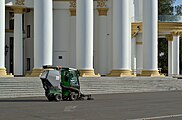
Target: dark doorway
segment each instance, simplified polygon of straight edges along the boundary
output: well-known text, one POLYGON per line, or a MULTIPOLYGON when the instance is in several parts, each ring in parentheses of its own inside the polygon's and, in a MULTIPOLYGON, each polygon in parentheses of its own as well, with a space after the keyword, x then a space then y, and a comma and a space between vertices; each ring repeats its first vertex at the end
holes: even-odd
POLYGON ((180 54, 179 58, 180 60, 180 74, 182 74, 182 38, 180 36, 180 49, 179 47, 180 51, 179 55, 180 54))
POLYGON ((10 60, 9 58, 10 62, 10 73, 14 74, 14 38, 12 37, 10 37, 10 46, 9 44, 10 48, 10 60))
POLYGON ((161 71, 159 72, 166 74, 167 76, 168 72, 168 40, 167 42, 166 38, 159 38, 158 41, 158 67, 161 71))

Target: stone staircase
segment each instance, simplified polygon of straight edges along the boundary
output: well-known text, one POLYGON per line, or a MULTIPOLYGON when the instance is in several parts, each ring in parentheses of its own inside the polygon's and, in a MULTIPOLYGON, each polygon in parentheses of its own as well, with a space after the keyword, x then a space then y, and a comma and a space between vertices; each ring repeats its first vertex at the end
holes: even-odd
MULTIPOLYGON (((98 77, 100 78, 94 77, 90 77, 92 78, 80 78, 81 90, 83 93, 90 94, 102 94, 119 93, 123 93, 144 92, 148 92, 165 91, 169 91, 182 90, 182 81, 181 79, 166 77, 98 77)), ((11 77, 9 78, 0 78, 0 98, 24 97, 26 97, 44 96, 44 90, 42 86, 41 81, 38 77, 11 77)))
POLYGON ((14 77, 9 78, 0 78, 0 98, 18 97, 22 97, 37 96, 42 96, 44 95, 44 91, 42 87, 41 82, 39 78, 34 78, 18 77, 14 77))
POLYGON ((178 79, 169 77, 102 77, 100 78, 81 78, 81 89, 84 93, 99 94, 119 93, 126 93, 143 92, 147 92, 166 91, 171 91, 182 90, 182 79, 178 79))

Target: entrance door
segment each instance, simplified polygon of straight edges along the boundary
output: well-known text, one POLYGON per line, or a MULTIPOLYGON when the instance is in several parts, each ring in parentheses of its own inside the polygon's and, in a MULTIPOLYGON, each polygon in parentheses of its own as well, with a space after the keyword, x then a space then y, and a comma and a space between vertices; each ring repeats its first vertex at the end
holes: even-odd
POLYGON ((9 44, 10 48, 10 60, 9 58, 10 62, 9 60, 10 64, 10 73, 14 74, 14 38, 12 37, 10 37, 10 46, 9 44))

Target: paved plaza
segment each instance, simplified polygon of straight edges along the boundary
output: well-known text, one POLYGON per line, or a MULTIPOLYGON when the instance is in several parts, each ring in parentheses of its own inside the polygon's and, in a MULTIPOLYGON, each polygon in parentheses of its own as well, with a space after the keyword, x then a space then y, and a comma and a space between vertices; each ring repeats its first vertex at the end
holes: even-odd
POLYGON ((0 99, 0 107, 1 105, 0 114, 0 119, 9 120, 20 120, 24 119, 29 120, 182 120, 182 91, 175 91, 171 92, 135 93, 113 94, 97 95, 92 96, 96 99, 89 101, 86 100, 82 101, 68 101, 52 102, 48 102, 46 98, 44 97, 19 98, 0 99))

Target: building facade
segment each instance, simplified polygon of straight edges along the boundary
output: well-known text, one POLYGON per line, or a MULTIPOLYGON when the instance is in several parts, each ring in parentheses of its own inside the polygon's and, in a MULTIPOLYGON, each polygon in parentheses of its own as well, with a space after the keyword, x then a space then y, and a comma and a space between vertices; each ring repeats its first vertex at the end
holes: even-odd
POLYGON ((80 69, 81 76, 98 76, 102 75, 115 76, 132 76, 136 75, 147 76, 160 76, 158 68, 158 38, 166 38, 168 41, 168 75, 179 74, 179 42, 182 29, 182 20, 180 19, 168 21, 162 16, 158 17, 158 0, 0 0, 0 14, 1 18, 0 23, 0 76, 17 75, 38 76, 42 71, 42 65, 58 65, 80 69))

